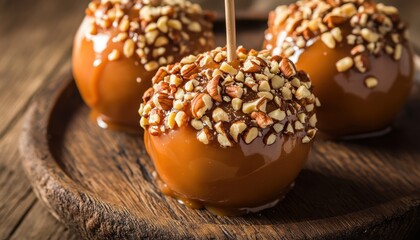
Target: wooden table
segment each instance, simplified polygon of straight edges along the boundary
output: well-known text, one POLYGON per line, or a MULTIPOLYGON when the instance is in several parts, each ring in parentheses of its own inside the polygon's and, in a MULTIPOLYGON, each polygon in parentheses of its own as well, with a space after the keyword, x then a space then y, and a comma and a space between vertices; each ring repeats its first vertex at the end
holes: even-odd
MULTIPOLYGON (((27 108, 35 98, 48 84, 59 76, 70 72, 71 47, 73 36, 83 16, 88 0, 62 0, 58 1, 42 0, 35 1, 23 0, 0 0, 0 111, 1 115, 0 120, 0 239, 78 239, 78 236, 71 232, 49 214, 32 191, 29 183, 22 170, 20 161, 21 157, 18 150, 18 143, 24 114, 27 108)), ((420 18, 416 17, 416 12, 420 5, 419 1, 398 1, 403 17, 411 21, 413 42, 416 46, 420 46, 420 18)))

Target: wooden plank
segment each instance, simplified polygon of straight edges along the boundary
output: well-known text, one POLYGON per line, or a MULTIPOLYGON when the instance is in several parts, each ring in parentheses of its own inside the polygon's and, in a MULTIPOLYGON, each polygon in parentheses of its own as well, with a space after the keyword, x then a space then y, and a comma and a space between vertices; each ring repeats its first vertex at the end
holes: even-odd
MULTIPOLYGON (((0 2, 0 48, 3 52, 0 56, 0 110, 2 114, 0 121, 0 210, 0 239, 6 238, 11 235, 16 239, 38 238, 65 239, 75 238, 46 212, 42 205, 38 203, 30 189, 29 183, 23 175, 20 165, 19 156, 16 147, 20 131, 21 117, 32 96, 50 80, 59 66, 70 59, 69 51, 72 37, 83 14, 83 9, 88 0, 64 0, 56 1, 40 0, 36 2, 25 0, 17 1, 5 0, 0 2)), ((413 39, 420 39, 419 31, 414 27, 420 25, 420 18, 416 17, 417 13, 410 1, 403 1, 397 4, 405 4, 401 10, 407 13, 403 16, 411 21, 413 39)))
POLYGON ((52 216, 41 203, 37 201, 22 222, 20 227, 16 230, 11 238, 12 239, 20 240, 21 239, 66 239, 79 239, 81 238, 72 232, 54 218, 52 216))
POLYGON ((2 154, 2 158, 0 162, 0 196, 2 196, 0 202, 0 219, 2 220, 2 224, 0 224, 0 236, 6 238, 10 236, 25 216, 32 205, 36 202, 36 198, 32 191, 29 183, 24 174, 20 164, 20 155, 17 148, 18 139, 22 121, 19 121, 13 128, 7 136, 0 141, 0 151, 2 154))
POLYGON ((32 117, 26 128, 31 130, 21 145, 28 150, 24 164, 40 196, 61 219, 86 238, 105 238, 116 235, 120 238, 195 238, 199 236, 222 238, 294 238, 298 239, 315 238, 352 239, 405 238, 419 226, 419 177, 420 170, 417 134, 420 130, 415 123, 420 119, 418 112, 420 93, 413 94, 402 116, 397 122, 395 132, 381 138, 345 142, 317 141, 307 166, 297 180, 295 187, 281 204, 269 210, 249 216, 228 218, 213 216, 207 211, 190 210, 180 205, 173 199, 162 196, 152 178, 154 169, 150 158, 146 155, 141 138, 113 131, 105 131, 89 120, 89 110, 82 103, 74 84, 69 81, 68 88, 52 86, 36 107, 31 108, 32 117), (48 130, 48 141, 44 136, 48 130))
MULTIPOLYGON (((69 71, 70 47, 73 33, 83 14, 83 7, 86 1, 48 1, 42 0, 37 2, 37 8, 21 7, 33 3, 32 1, 3 1, 0 7, 0 36, 0 44, 2 51, 0 58, 0 110, 2 114, 0 121, 0 151, 2 155, 0 164, 0 217, 2 224, 0 224, 0 238, 9 238, 12 234, 22 232, 31 226, 35 229, 41 226, 37 221, 27 222, 26 217, 42 210, 47 215, 45 208, 41 208, 21 168, 18 144, 21 127, 21 117, 28 103, 39 89, 50 81, 50 77, 66 60, 65 71, 69 71)), ((51 229, 51 233, 62 234, 63 230, 56 231, 49 222, 54 221, 52 216, 47 216, 44 229, 51 229)))
MULTIPOLYGON (((37 201, 35 194, 33 193, 29 183, 21 167, 21 156, 18 149, 18 144, 22 126, 22 119, 20 116, 18 122, 12 122, 9 130, 0 141, 0 152, 3 154, 0 162, 0 196, 3 196, 0 200, 0 219, 2 219, 2 224, 0 224, 0 237, 8 238, 21 228, 25 229, 32 226, 34 224, 26 221, 26 217, 32 214, 32 207, 42 208, 42 211, 47 211, 41 205, 36 203, 37 201)), ((68 59, 52 77, 53 78, 68 72, 70 67, 70 62, 68 59)), ((46 225, 45 229, 50 229, 46 225)))
POLYGON ((26 5, 34 6, 32 1, 13 1, 9 3, 6 2, 0 9, 0 37, 0 44, 2 51, 0 58, 0 111, 3 115, 0 119, 0 137, 10 126, 11 122, 16 121, 18 116, 20 116, 33 95, 45 82, 49 80, 49 77, 64 60, 68 60, 73 36, 84 13, 83 9, 87 1, 52 1, 42 0, 37 2, 36 7, 22 7, 26 5))

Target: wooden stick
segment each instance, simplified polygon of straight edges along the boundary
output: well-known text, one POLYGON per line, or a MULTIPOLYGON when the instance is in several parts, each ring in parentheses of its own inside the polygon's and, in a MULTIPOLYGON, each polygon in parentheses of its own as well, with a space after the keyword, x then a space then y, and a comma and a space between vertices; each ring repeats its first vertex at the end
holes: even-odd
POLYGON ((227 44, 227 48, 228 62, 231 62, 237 59, 236 50, 236 27, 235 23, 236 19, 235 14, 235 0, 225 0, 225 10, 226 26, 227 44))

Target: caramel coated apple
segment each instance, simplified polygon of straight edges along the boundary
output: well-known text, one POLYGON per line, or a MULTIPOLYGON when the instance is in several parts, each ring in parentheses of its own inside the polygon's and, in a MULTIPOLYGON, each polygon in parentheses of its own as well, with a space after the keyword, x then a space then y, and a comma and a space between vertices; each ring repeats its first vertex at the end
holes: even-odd
POLYGON ((197 131, 190 126, 186 126, 159 136, 153 136, 149 132, 145 132, 145 144, 147 151, 153 160, 160 179, 164 184, 163 189, 164 193, 180 200, 185 204, 197 208, 204 207, 219 215, 236 215, 251 212, 255 212, 275 205, 282 199, 292 186, 293 182, 305 164, 311 145, 302 143, 302 138, 288 136, 280 138, 273 144, 268 146, 264 143, 262 138, 255 139, 251 144, 247 144, 242 140, 232 148, 221 148, 218 143, 205 145, 196 138, 197 131))
POLYGON ((153 79, 154 85, 145 93, 139 112, 142 117, 140 123, 145 130, 145 146, 154 163, 164 193, 180 200, 189 207, 198 208, 204 207, 219 215, 235 215, 259 211, 277 204, 286 194, 306 162, 316 131, 316 116, 314 111, 318 101, 311 91, 311 83, 306 73, 297 70, 291 62, 278 56, 271 57, 267 52, 248 51, 240 46, 237 51, 239 60, 229 63, 226 59, 226 50, 221 48, 196 56, 189 56, 176 64, 161 68, 153 79))
POLYGON ((129 128, 134 129, 138 128, 139 117, 137 113, 139 103, 138 99, 151 85, 151 80, 159 67, 179 61, 182 57, 208 50, 214 47, 214 39, 212 31, 212 16, 202 11, 199 5, 184 1, 175 1, 171 0, 153 1, 129 0, 131 1, 92 1, 86 11, 86 15, 75 37, 73 51, 73 74, 79 89, 84 100, 97 116, 98 123, 114 126, 125 129, 129 128))
POLYGON ((322 132, 331 137, 340 137, 377 132, 385 129, 391 124, 405 103, 411 90, 414 71, 413 55, 407 37, 406 25, 400 20, 398 10, 394 7, 377 4, 372 1, 329 1, 303 0, 289 6, 280 6, 270 14, 269 27, 266 33, 264 47, 268 49, 274 54, 279 54, 292 60, 298 68, 304 69, 310 76, 314 86, 314 92, 323 105, 318 109, 317 114, 319 120, 318 127, 322 132))

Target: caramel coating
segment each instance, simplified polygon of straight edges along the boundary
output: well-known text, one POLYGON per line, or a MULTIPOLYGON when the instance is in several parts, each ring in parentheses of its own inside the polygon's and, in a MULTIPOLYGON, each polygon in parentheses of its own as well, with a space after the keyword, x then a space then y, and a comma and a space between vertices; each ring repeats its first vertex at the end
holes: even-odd
POLYGON ((235 215, 259 211, 273 206, 280 201, 291 187, 294 180, 304 165, 317 130, 315 108, 319 103, 311 91, 311 83, 305 72, 296 70, 293 63, 278 56, 270 56, 267 51, 258 52, 240 47, 237 50, 238 59, 233 62, 227 62, 225 48, 220 48, 195 56, 188 56, 179 63, 161 68, 153 79, 154 85, 144 94, 139 113, 142 117, 140 123, 145 130, 145 146, 155 165, 159 177, 162 182, 161 190, 165 194, 179 199, 189 207, 198 208, 204 207, 219 215, 235 215))
POLYGON ((318 128, 332 137, 337 136, 343 136, 373 132, 382 130, 389 126, 400 111, 408 98, 412 86, 413 72, 412 52, 410 48, 405 44, 401 60, 396 62, 384 53, 377 57, 370 55, 369 59, 371 63, 371 70, 365 73, 361 73, 354 69, 344 73, 339 73, 335 68, 335 63, 339 60, 343 58, 350 49, 350 46, 341 46, 337 49, 333 50, 328 48, 318 40, 301 54, 297 63, 297 67, 303 69, 308 72, 313 80, 314 88, 314 92, 320 99, 322 106, 317 110, 318 122, 318 128), (372 76, 377 78, 379 82, 378 86, 373 89, 369 89, 364 82, 365 79, 372 76), (320 57, 319 64, 313 64, 314 57, 320 57))
MULTIPOLYGON (((155 72, 146 72, 143 65, 136 63, 135 57, 129 58, 122 58, 117 61, 109 61, 108 56, 113 49, 122 49, 124 43, 115 43, 111 42, 105 43, 101 37, 93 40, 88 40, 85 36, 86 29, 90 24, 90 19, 86 18, 83 22, 77 34, 74 42, 73 57, 73 74, 80 92, 86 104, 99 113, 104 120, 108 123, 130 127, 134 127, 138 126, 138 115, 136 110, 138 107, 138 95, 142 93, 151 86, 151 79, 155 72), (98 55, 94 50, 96 46, 106 43, 106 48, 98 55), (94 66, 96 60, 98 65, 94 66), (138 77, 142 81, 137 81, 138 77)), ((109 34, 111 40, 116 34, 109 34)), ((103 35, 102 37, 108 38, 108 35, 103 35)))
POLYGON ((283 137, 272 145, 266 146, 260 137, 248 145, 242 141, 233 148, 222 148, 217 144, 206 145, 196 140, 196 130, 187 126, 160 136, 153 136, 146 130, 145 135, 145 147, 153 160, 160 178, 165 184, 162 190, 166 194, 181 200, 188 206, 196 208, 205 208, 219 215, 236 215, 259 211, 272 206, 279 202, 285 195, 305 163, 312 144, 303 144, 300 137, 283 137))
MULTIPOLYGON (((298 68, 303 69, 309 74, 314 86, 314 94, 320 99, 322 106, 318 109, 317 114, 319 121, 317 127, 326 135, 333 138, 371 133, 383 130, 391 124, 407 100, 412 84, 414 72, 413 54, 405 35, 405 26, 400 20, 395 8, 381 5, 367 1, 361 1, 361 3, 352 3, 360 13, 353 14, 333 23, 329 22, 332 18, 322 16, 325 32, 332 32, 334 28, 339 30, 342 40, 332 39, 336 46, 331 47, 331 41, 319 30, 314 32, 306 31, 302 36, 305 41, 304 47, 294 47, 294 51, 288 51, 282 47, 285 42, 290 42, 291 46, 300 45, 297 31, 287 31, 287 22, 275 25, 276 12, 271 13, 264 47, 271 50, 275 54, 288 55, 298 68), (387 18, 393 24, 393 28, 385 32, 378 20, 387 18), (352 41, 350 35, 358 36, 359 31, 363 37, 352 41), (375 48, 371 47, 368 40, 375 42, 375 48), (380 38, 376 42, 369 38, 375 38, 378 34, 380 38), (346 61, 353 61, 352 65, 346 66, 346 61), (369 31, 362 29, 367 29, 376 33, 368 35, 369 31), (357 57, 365 62, 356 62, 357 57), (341 68, 339 62, 344 59, 341 68)), ((315 2, 325 2, 310 0, 297 3, 301 6, 310 6, 315 2)), ((343 6, 343 2, 336 6, 326 5, 332 8, 326 12, 330 13, 343 6)), ((290 5, 289 9, 298 7, 290 5)))
POLYGON ((158 67, 178 61, 184 56, 197 53, 211 49, 215 45, 212 30, 212 16, 202 11, 197 4, 193 5, 186 1, 174 1, 168 0, 156 2, 145 3, 139 0, 131 0, 123 3, 102 1, 92 1, 86 11, 87 15, 83 21, 74 39, 73 56, 73 74, 77 85, 85 102, 98 117, 98 122, 102 122, 120 129, 137 129, 140 118, 137 113, 139 103, 138 96, 143 94, 151 85, 151 79, 156 73, 158 67), (188 5, 190 10, 184 10, 178 4, 188 5), (150 9, 160 9, 161 13, 157 14, 150 9), (167 21, 166 25, 161 23, 161 18, 167 21))

